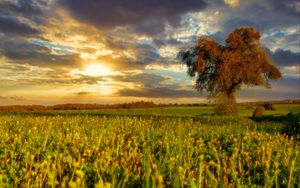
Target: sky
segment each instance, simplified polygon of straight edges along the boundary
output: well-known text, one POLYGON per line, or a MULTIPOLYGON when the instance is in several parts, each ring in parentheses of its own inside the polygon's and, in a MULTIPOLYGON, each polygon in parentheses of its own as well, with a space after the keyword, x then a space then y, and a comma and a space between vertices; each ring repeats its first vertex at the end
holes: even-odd
POLYGON ((193 46, 199 36, 210 36, 223 45, 227 35, 238 27, 252 26, 261 32, 261 41, 274 64, 278 66, 283 74, 283 80, 271 82, 272 88, 254 87, 243 86, 242 90, 237 93, 238 101, 282 100, 300 98, 300 88, 299 83, 300 63, 299 34, 300 2, 296 0, 164 0, 112 0, 108 1, 94 0, 0 0, 0 105, 23 104, 39 104, 48 105, 62 103, 99 103, 103 104, 122 103, 145 100, 160 103, 196 103, 207 102, 206 95, 199 93, 193 89, 194 79, 187 76, 185 66, 178 62, 177 55, 179 51, 193 46))

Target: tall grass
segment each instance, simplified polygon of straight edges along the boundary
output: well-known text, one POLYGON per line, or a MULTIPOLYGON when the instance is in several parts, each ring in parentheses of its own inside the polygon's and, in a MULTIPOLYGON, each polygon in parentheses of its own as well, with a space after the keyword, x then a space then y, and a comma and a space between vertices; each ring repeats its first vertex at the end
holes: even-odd
POLYGON ((186 118, 151 117, 101 117, 80 115, 74 116, 35 116, 1 115, 0 120, 0 187, 122 187, 238 187, 242 186, 289 187, 299 186, 300 178, 299 137, 294 137, 279 133, 284 124, 279 123, 257 122, 243 118, 209 117, 196 119, 186 118))

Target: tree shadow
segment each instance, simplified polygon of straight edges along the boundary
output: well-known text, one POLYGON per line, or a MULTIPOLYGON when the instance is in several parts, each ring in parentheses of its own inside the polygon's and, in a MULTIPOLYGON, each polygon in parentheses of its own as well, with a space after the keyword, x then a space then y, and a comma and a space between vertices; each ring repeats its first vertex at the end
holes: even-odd
POLYGON ((270 132, 278 132, 286 134, 290 136, 293 136, 300 135, 300 113, 289 113, 286 115, 265 115, 258 118, 254 118, 252 117, 249 119, 251 119, 257 122, 266 123, 265 125, 260 127, 257 129, 262 129, 263 131, 270 132), (274 124, 271 124, 272 123, 278 123, 277 126, 274 126, 274 124), (271 126, 268 126, 268 122, 269 123, 270 123, 269 125, 271 126))

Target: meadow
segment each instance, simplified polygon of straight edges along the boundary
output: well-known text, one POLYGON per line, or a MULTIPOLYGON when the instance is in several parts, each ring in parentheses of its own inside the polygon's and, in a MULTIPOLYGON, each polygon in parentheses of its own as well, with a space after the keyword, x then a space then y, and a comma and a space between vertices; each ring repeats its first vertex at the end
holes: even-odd
POLYGON ((253 109, 246 106, 239 106, 240 117, 223 117, 213 115, 213 106, 192 107, 188 106, 172 107, 160 107, 140 109, 125 109, 58 111, 40 112, 0 113, 0 187, 126 187, 291 187, 300 187, 300 126, 299 122, 300 110, 299 105, 283 105, 277 105, 275 111, 266 111, 265 115, 258 119, 250 119, 253 109))

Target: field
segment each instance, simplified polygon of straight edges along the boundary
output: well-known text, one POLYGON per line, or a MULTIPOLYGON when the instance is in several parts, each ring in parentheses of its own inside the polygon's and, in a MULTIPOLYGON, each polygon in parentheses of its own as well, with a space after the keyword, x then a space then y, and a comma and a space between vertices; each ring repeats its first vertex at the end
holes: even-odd
POLYGON ((255 120, 251 119, 253 109, 243 106, 239 107, 240 117, 226 117, 214 116, 212 106, 198 107, 159 107, 144 109, 124 109, 77 111, 61 111, 10 113, 1 113, 0 118, 0 187, 242 187, 299 187, 300 177, 300 130, 299 117, 300 109, 299 105, 277 105, 275 111, 266 111, 265 116, 255 120))

